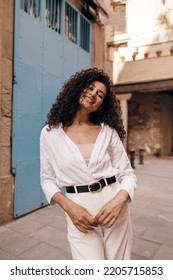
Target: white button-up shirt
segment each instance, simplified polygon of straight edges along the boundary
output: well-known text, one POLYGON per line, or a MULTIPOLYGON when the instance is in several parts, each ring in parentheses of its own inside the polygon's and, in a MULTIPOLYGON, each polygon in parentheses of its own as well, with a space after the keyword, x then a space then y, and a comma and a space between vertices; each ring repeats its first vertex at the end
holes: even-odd
POLYGON ((63 129, 61 125, 48 131, 46 126, 42 129, 40 139, 40 166, 41 164, 40 172, 41 186, 49 203, 51 203, 51 199, 55 193, 60 191, 65 186, 89 184, 102 178, 110 177, 114 175, 116 176, 116 180, 120 183, 120 188, 127 191, 131 200, 133 199, 134 193, 136 186, 136 177, 131 166, 126 152, 117 132, 107 125, 102 123, 102 127, 97 138, 94 146, 91 155, 88 165, 86 163, 78 147, 68 136, 63 129))

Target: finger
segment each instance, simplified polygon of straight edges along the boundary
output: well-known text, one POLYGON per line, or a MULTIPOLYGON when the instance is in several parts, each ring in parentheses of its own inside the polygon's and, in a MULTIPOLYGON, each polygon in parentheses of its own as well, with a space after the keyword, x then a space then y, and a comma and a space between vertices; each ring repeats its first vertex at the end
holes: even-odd
POLYGON ((114 216, 105 226, 107 228, 111 228, 109 227, 114 226, 112 225, 116 222, 116 218, 114 216))
POLYGON ((112 218, 112 214, 111 216, 109 215, 107 216, 101 220, 100 221, 100 225, 105 226, 111 221, 113 217, 112 218))
POLYGON ((99 224, 101 224, 108 218, 110 214, 105 212, 103 213, 102 214, 99 218, 98 221, 99 224))
POLYGON ((103 210, 102 209, 96 214, 95 219, 96 220, 100 220, 98 219, 102 216, 100 215, 103 215, 103 210))
POLYGON ((75 227, 79 228, 77 229, 84 233, 88 233, 86 232, 91 231, 94 229, 92 227, 83 225, 78 225, 75 227))
POLYGON ((97 227, 99 224, 98 220, 97 222, 96 220, 92 225, 92 227, 97 227))
POLYGON ((83 227, 77 226, 76 227, 80 232, 87 233, 87 230, 82 228, 83 227))
POLYGON ((78 226, 82 228, 83 229, 88 231, 89 230, 93 230, 92 224, 91 226, 90 223, 85 219, 81 221, 78 221, 78 226))
POLYGON ((94 223, 90 224, 88 220, 85 220, 83 223, 86 227, 91 228, 95 227, 94 226, 94 223))
POLYGON ((109 214, 106 210, 105 208, 101 208, 100 210, 95 217, 96 220, 98 220, 104 216, 109 214))
POLYGON ((87 213, 85 217, 85 219, 89 225, 93 225, 95 222, 95 217, 94 217, 88 213, 87 213))

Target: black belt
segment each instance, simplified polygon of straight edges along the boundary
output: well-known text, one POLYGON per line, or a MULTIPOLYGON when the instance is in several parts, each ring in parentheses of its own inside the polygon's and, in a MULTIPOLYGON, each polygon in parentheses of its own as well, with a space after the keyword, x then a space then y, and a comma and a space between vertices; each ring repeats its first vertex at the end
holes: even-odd
POLYGON ((115 176, 114 176, 107 178, 103 178, 96 182, 88 185, 69 186, 67 187, 66 188, 67 193, 74 193, 79 192, 77 193, 86 192, 96 192, 100 190, 106 186, 111 184, 115 182, 116 182, 116 180, 115 176))

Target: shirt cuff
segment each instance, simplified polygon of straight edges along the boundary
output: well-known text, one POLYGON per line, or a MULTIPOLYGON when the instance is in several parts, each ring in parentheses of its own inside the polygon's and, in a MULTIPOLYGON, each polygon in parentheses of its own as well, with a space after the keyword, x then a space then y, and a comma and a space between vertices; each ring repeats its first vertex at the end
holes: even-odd
POLYGON ((54 205, 52 204, 56 204, 51 201, 52 197, 56 194, 54 193, 61 192, 60 188, 56 185, 52 183, 49 183, 42 186, 43 191, 45 194, 47 200, 49 204, 54 205))
POLYGON ((128 203, 131 203, 133 201, 134 197, 134 188, 133 187, 129 187, 122 185, 120 185, 120 189, 122 189, 126 191, 129 195, 128 199, 127 200, 128 203))

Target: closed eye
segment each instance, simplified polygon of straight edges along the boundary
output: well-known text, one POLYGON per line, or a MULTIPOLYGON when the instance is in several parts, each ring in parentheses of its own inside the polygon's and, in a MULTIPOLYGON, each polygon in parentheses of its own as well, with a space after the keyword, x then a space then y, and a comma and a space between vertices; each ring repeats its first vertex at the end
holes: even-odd
POLYGON ((97 97, 98 95, 100 99, 103 99, 104 96, 103 95, 101 92, 97 92, 97 97))

